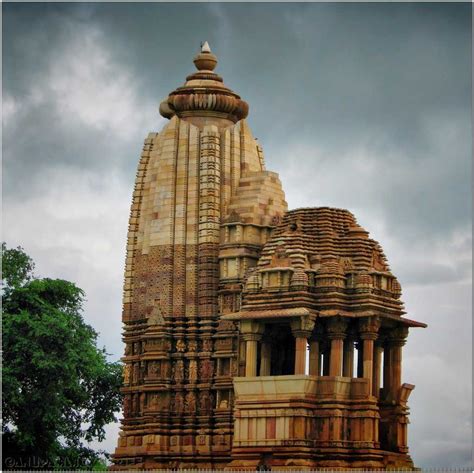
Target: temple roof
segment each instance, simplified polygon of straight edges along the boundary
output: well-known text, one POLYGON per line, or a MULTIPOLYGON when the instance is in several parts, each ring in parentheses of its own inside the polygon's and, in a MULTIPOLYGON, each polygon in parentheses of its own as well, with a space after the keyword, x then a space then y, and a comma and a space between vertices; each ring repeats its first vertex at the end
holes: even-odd
POLYGON ((382 249, 378 243, 369 237, 369 233, 359 225, 351 212, 343 209, 320 207, 295 209, 287 212, 264 246, 256 267, 250 269, 246 281, 241 311, 222 316, 228 320, 290 318, 314 313, 319 317, 329 317, 340 316, 354 318, 381 316, 385 324, 398 323, 413 327, 426 327, 423 323, 404 318, 403 304, 400 300, 401 286, 391 272, 382 249))
POLYGON ((376 271, 391 276, 391 272, 384 254, 379 244, 369 237, 369 233, 359 226, 354 216, 348 210, 325 207, 317 208, 303 208, 292 210, 286 213, 282 221, 274 231, 271 240, 265 245, 257 267, 261 269, 284 265, 296 268, 314 269, 320 272, 342 274, 353 271, 376 271))
POLYGON ((202 44, 200 52, 194 58, 194 62, 197 72, 187 76, 185 84, 172 92, 160 105, 160 114, 166 118, 170 118, 176 114, 180 117, 191 116, 212 116, 229 119, 235 123, 248 115, 248 104, 240 98, 240 96, 224 85, 222 77, 214 72, 217 62, 217 57, 213 54, 207 41, 202 44))

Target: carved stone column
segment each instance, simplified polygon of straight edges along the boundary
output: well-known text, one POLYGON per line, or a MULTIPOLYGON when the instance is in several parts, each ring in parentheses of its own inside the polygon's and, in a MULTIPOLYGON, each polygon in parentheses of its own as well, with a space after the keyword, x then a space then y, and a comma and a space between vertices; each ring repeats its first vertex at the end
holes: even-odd
POLYGON ((391 331, 388 337, 387 344, 390 349, 390 364, 389 368, 390 376, 390 386, 387 391, 390 399, 395 400, 398 398, 398 394, 401 386, 401 374, 402 352, 402 348, 405 344, 408 333, 408 327, 400 326, 391 331))
POLYGON ((379 397, 380 393, 381 381, 381 364, 383 348, 383 342, 378 338, 375 342, 374 351, 373 378, 373 384, 372 393, 375 397, 379 397))
POLYGON ((383 367, 382 371, 383 385, 383 395, 385 399, 390 392, 391 376, 391 346, 386 341, 383 348, 383 367))
POLYGON ((261 339, 263 331, 263 325, 253 320, 246 320, 241 322, 240 330, 242 334, 243 338, 246 343, 246 360, 245 377, 255 377, 257 374, 257 353, 258 341, 261 339))
POLYGON ((307 340, 310 334, 307 332, 295 332, 295 375, 305 375, 306 362, 307 344, 307 340))
POLYGON ((243 338, 246 342, 246 366, 245 373, 246 377, 255 377, 257 374, 257 344, 261 337, 260 335, 254 334, 244 334, 243 338))
POLYGON ((320 364, 321 356, 321 349, 320 345, 322 337, 322 329, 321 325, 317 325, 312 336, 309 341, 309 375, 314 376, 319 376, 321 368, 320 364))
POLYGON ((329 345, 327 341, 325 342, 324 343, 324 347, 322 352, 323 354, 323 358, 322 375, 325 376, 329 376, 330 362, 330 343, 329 345))
POLYGON ((319 365, 320 352, 319 351, 319 339, 310 339, 309 344, 309 375, 314 376, 318 376, 320 368, 319 365))
POLYGON ((356 342, 355 346, 357 350, 357 378, 362 378, 363 376, 363 342, 364 341, 360 340, 356 342))
POLYGON ((295 375, 304 375, 306 366, 307 342, 312 333, 315 322, 308 317, 303 317, 293 320, 290 325, 295 339, 295 375))
POLYGON ((352 331, 349 331, 345 340, 344 341, 343 366, 343 376, 352 378, 354 369, 354 343, 356 338, 356 334, 352 331))
POLYGON ((342 376, 342 366, 343 344, 346 333, 348 322, 347 320, 338 316, 329 319, 327 327, 328 337, 331 341, 331 348, 329 372, 329 376, 342 376))
POLYGON ((374 342, 377 338, 380 325, 380 320, 376 317, 368 317, 359 320, 359 329, 360 337, 363 342, 363 378, 367 378, 369 381, 369 393, 372 394, 373 384, 373 368, 374 346, 374 342))
POLYGON ((265 336, 264 336, 261 343, 261 348, 260 371, 260 376, 270 376, 271 370, 271 347, 270 340, 265 336))

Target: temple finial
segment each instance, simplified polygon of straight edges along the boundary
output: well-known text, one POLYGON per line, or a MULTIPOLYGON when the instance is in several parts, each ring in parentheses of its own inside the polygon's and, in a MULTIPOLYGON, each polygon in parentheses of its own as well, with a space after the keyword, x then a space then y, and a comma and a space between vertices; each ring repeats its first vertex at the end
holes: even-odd
POLYGON ((211 53, 211 50, 208 42, 206 40, 203 44, 201 41, 201 52, 204 53, 211 53))
POLYGON ((248 116, 248 104, 230 89, 224 85, 223 80, 219 75, 213 72, 217 64, 217 58, 211 51, 208 41, 200 42, 200 49, 193 61, 197 71, 187 76, 185 84, 172 92, 160 105, 160 114, 164 117, 169 119, 176 115, 199 125, 203 117, 210 117, 218 123, 222 119, 236 123, 236 122, 248 116))
POLYGON ((206 40, 205 42, 201 42, 201 50, 199 54, 194 58, 194 63, 196 67, 199 71, 205 70, 212 71, 215 67, 217 63, 217 59, 215 55, 211 51, 209 44, 206 40))

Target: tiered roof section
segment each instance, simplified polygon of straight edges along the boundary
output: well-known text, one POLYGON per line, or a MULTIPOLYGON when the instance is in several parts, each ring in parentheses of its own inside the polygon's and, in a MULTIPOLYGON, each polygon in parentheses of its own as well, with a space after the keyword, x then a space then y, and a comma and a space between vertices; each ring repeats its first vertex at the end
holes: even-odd
POLYGON ((420 323, 403 318, 404 308, 400 300, 401 288, 397 279, 391 272, 384 254, 379 244, 369 237, 369 233, 359 226, 354 216, 348 210, 324 207, 298 209, 287 212, 264 247, 256 267, 250 270, 246 282, 241 312, 225 316, 231 319, 254 318, 259 311, 259 317, 284 317, 296 310, 303 311, 324 317, 340 315, 347 317, 381 316, 386 319, 394 319, 408 326, 425 326, 420 323))

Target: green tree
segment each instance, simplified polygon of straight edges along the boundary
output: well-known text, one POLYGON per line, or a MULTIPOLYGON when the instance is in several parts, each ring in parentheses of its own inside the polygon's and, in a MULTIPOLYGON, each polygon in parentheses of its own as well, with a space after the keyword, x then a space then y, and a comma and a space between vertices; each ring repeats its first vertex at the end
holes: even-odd
POLYGON ((108 362, 106 350, 97 348, 97 332, 82 319, 84 292, 73 283, 63 280, 44 278, 35 278, 32 273, 34 265, 30 257, 21 248, 9 249, 2 243, 2 292, 3 364, 2 371, 3 395, 2 399, 3 417, 3 468, 24 469, 41 466, 48 469, 104 469, 104 452, 96 452, 83 443, 95 440, 104 440, 104 425, 116 420, 115 415, 121 408, 120 387, 122 383, 121 364, 108 362))
POLYGON ((2 285, 4 290, 8 288, 11 289, 20 286, 33 278, 34 263, 33 260, 27 255, 21 247, 17 247, 16 249, 6 249, 6 242, 2 242, 2 285))

